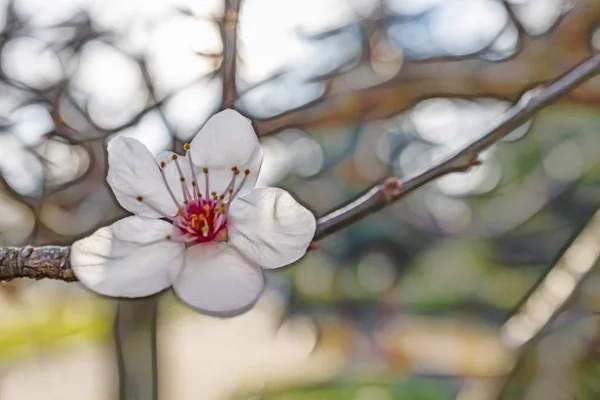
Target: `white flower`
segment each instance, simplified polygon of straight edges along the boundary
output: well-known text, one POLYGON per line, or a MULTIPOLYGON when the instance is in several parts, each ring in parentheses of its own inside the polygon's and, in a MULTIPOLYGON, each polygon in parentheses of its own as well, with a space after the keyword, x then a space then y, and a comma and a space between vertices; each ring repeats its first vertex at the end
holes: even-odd
POLYGON ((263 158, 262 149, 249 120, 232 110, 225 110, 212 117, 189 145, 185 145, 186 157, 165 151, 154 157, 143 144, 133 138, 118 136, 108 144, 109 167, 107 180, 120 204, 135 215, 98 230, 90 236, 74 243, 71 252, 71 264, 76 277, 88 288, 103 295, 123 297, 139 297, 151 295, 172 285, 177 296, 189 306, 204 313, 221 316, 237 315, 251 308, 261 294, 264 283, 262 268, 271 269, 290 264, 304 255, 314 235, 317 224, 312 213, 295 201, 287 191, 276 188, 254 188, 263 158))

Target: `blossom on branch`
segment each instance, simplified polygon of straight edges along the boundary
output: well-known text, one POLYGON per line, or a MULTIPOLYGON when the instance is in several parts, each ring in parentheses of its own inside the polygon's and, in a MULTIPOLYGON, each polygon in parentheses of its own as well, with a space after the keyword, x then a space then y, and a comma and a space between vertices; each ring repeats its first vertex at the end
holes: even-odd
POLYGON ((108 182, 121 206, 134 214, 99 230, 72 245, 71 262, 75 275, 88 288, 103 295, 122 297, 141 297, 150 295, 172 286, 177 296, 190 307, 208 314, 220 316, 234 316, 251 308, 261 294, 264 284, 262 268, 271 269, 290 264, 304 255, 315 233, 316 222, 312 213, 294 200, 290 194, 279 188, 255 188, 263 157, 263 152, 250 121, 233 110, 226 110, 212 116, 190 144, 185 144, 186 156, 163 152, 155 156, 139 141, 125 136, 117 136, 108 145, 108 182))

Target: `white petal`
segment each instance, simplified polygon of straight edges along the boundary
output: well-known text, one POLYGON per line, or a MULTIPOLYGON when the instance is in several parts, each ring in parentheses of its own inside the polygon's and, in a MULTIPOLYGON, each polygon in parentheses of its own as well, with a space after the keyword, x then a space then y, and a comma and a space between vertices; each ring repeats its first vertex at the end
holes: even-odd
POLYGON ((73 243, 71 250, 71 266, 79 281, 88 288, 103 295, 123 297, 140 297, 150 295, 169 287, 182 268, 185 249, 183 244, 165 240, 166 236, 172 232, 172 225, 164 221, 156 219, 149 219, 133 216, 118 221, 108 227, 101 228, 90 236, 73 243))
POLYGON ((173 155, 177 154, 169 151, 165 151, 156 155, 156 159, 158 164, 162 162, 166 164, 163 170, 168 184, 172 192, 180 205, 185 199, 183 186, 180 179, 181 175, 177 166, 178 163, 185 180, 183 183, 187 189, 189 194, 193 195, 192 181, 197 179, 195 174, 199 168, 194 167, 194 173, 193 173, 188 159, 184 156, 178 155, 177 156, 177 161, 173 160, 173 155))
POLYGON ((276 268, 292 263, 304 255, 314 236, 316 225, 315 217, 311 212, 301 205, 286 191, 276 188, 256 188, 249 194, 243 197, 235 199, 231 205, 229 216, 230 220, 228 227, 230 243, 238 249, 244 255, 264 268, 276 268))
POLYGON ((108 143, 108 158, 109 166, 107 180, 122 207, 135 214, 146 217, 161 217, 161 213, 155 212, 154 208, 169 216, 177 214, 177 208, 168 193, 161 176, 159 167, 154 157, 142 143, 132 137, 118 136, 108 143), (142 196, 143 202, 138 201, 138 196, 142 196))
POLYGON ((236 111, 230 109, 226 109, 211 117, 192 141, 190 150, 194 163, 201 167, 207 167, 209 171, 210 190, 220 193, 225 190, 232 177, 231 167, 238 167, 242 173, 237 181, 240 182, 244 172, 247 168, 250 172, 241 190, 240 195, 247 193, 254 188, 263 161, 263 152, 250 120, 244 117, 236 111))
POLYGON ((250 309, 258 299, 264 286, 264 279, 262 271, 258 266, 247 260, 232 247, 222 243, 192 245, 186 252, 185 264, 183 269, 173 286, 175 292, 180 299, 190 307, 207 314, 224 317, 231 317, 242 313, 250 309))

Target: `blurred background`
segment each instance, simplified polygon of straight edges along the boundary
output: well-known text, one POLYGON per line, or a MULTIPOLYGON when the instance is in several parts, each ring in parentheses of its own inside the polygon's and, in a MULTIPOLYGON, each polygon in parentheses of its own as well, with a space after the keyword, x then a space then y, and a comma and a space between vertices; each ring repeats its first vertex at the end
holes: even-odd
MULTIPOLYGON (((188 311, 169 293, 148 301, 120 302, 92 295, 75 283, 23 280, 0 284, 0 400, 57 399, 148 399, 217 400, 570 399, 600 399, 600 275, 594 269, 599 253, 600 218, 594 216, 600 202, 600 79, 590 80, 482 154, 483 164, 467 173, 448 175, 322 241, 321 247, 287 269, 268 272, 268 288, 254 310, 227 321, 188 311)), ((266 154, 259 183, 286 188, 319 216, 350 201, 387 176, 405 176, 479 137, 525 90, 563 74, 600 46, 600 0, 241 0, 0 0, 0 246, 66 245, 125 215, 106 183, 106 142, 116 135, 134 136, 155 152, 170 149, 180 152, 212 113, 223 107, 236 107, 254 120, 266 154)))

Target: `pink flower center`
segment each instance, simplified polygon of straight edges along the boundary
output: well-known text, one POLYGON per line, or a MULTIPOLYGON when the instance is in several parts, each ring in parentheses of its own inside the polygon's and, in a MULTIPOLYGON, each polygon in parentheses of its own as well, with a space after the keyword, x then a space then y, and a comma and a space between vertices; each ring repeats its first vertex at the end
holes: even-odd
MULTIPOLYGON (((177 169, 183 197, 183 205, 177 198, 166 177, 164 170, 167 165, 164 161, 159 164, 163 180, 167 190, 179 210, 175 217, 162 216, 171 221, 174 227, 172 235, 168 235, 165 239, 192 244, 210 242, 228 241, 227 227, 228 223, 228 213, 231 202, 236 197, 247 180, 250 170, 246 169, 240 182, 236 182, 241 174, 237 166, 231 168, 232 178, 224 191, 220 194, 214 191, 210 191, 210 176, 208 167, 202 168, 196 175, 197 167, 192 163, 189 144, 185 144, 184 148, 188 153, 189 166, 192 174, 191 184, 185 177, 176 154, 171 155, 177 169), (197 175, 203 175, 203 190, 200 189, 197 175)), ((138 196, 137 200, 142 202, 162 215, 163 214, 149 204, 145 203, 142 196, 138 196)))
POLYGON ((192 241, 198 243, 217 241, 227 241, 227 205, 222 201, 218 199, 200 199, 190 201, 184 212, 175 217, 174 221, 174 225, 179 231, 177 236, 184 238, 186 242, 192 241))

